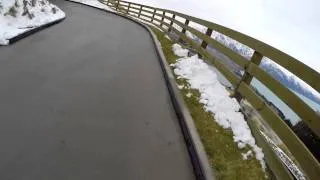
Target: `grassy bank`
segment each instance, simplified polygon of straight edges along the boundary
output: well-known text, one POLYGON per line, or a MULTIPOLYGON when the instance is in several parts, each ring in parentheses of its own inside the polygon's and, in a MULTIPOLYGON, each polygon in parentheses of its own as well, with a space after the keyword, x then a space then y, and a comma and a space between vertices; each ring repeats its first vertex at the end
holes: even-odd
MULTIPOLYGON (((215 122, 212 115, 204 110, 203 105, 198 102, 199 94, 197 90, 186 88, 182 88, 180 91, 195 123, 198 132, 207 154, 215 175, 217 179, 228 180, 245 180, 266 179, 267 174, 262 171, 260 164, 255 158, 251 158, 248 160, 243 160, 241 153, 245 153, 249 149, 244 149, 240 150, 234 142, 232 132, 221 127, 215 122)), ((178 58, 173 52, 172 49, 173 42, 165 37, 165 34, 157 29, 151 27, 161 44, 164 53, 169 64, 175 63, 178 58)), ((188 83, 182 79, 176 79, 177 84, 188 88, 188 83)))

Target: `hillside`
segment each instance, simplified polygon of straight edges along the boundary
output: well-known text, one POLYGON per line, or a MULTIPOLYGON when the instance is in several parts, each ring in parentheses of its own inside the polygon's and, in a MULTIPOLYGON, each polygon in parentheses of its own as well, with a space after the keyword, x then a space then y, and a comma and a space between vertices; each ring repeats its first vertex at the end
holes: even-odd
POLYGON ((0 45, 7 45, 10 39, 20 34, 40 26, 52 22, 59 20, 65 17, 65 13, 56 6, 52 4, 47 0, 6 0, 4 1, 0 1, 0 45))

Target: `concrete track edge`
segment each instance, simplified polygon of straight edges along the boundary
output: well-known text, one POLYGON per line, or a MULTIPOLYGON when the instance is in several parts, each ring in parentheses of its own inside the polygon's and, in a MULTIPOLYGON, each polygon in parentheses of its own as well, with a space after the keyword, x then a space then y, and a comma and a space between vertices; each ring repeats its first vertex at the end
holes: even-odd
MULTIPOLYGON (((32 29, 26 31, 16 36, 9 39, 7 40, 9 40, 9 44, 7 45, 10 45, 20 40, 37 32, 44 29, 49 27, 62 21, 67 17, 63 17, 63 18, 55 20, 46 24, 42 25, 39 26, 32 29)), ((5 45, 0 45, 1 46, 7 46, 5 45)))
POLYGON ((116 12, 103 9, 93 6, 76 2, 69 0, 67 1, 79 4, 84 5, 116 15, 120 16, 129 20, 141 26, 146 29, 150 36, 153 41, 157 54, 159 61, 168 89, 172 103, 184 137, 195 175, 197 180, 215 180, 213 171, 210 165, 203 145, 198 134, 193 120, 187 107, 184 102, 182 96, 177 88, 175 79, 165 57, 160 44, 156 36, 150 28, 145 24, 130 17, 116 12))

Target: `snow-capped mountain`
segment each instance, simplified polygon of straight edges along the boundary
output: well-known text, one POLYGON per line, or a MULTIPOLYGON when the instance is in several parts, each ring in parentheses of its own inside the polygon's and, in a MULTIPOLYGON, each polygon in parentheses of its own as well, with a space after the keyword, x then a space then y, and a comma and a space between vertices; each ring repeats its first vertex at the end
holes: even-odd
MULTIPOLYGON (((298 78, 290 72, 281 66, 272 61, 267 58, 264 58, 260 65, 261 68, 267 72, 273 77, 279 81, 282 84, 288 88, 304 96, 317 103, 318 104, 320 104, 320 94, 313 89, 303 81, 298 78)), ((254 51, 248 47, 228 37, 216 32, 212 33, 212 38, 216 39, 216 40, 230 48, 244 57, 249 60, 252 55, 254 51)), ((231 61, 230 60, 229 64, 234 62, 231 61)), ((240 72, 240 69, 237 70, 240 72)))
POLYGON ((317 103, 318 104, 320 104, 320 97, 319 93, 318 93, 310 87, 304 82, 285 70, 277 64, 272 62, 273 61, 263 61, 260 66, 263 69, 276 79, 282 83, 283 85, 292 90, 304 96, 317 103))

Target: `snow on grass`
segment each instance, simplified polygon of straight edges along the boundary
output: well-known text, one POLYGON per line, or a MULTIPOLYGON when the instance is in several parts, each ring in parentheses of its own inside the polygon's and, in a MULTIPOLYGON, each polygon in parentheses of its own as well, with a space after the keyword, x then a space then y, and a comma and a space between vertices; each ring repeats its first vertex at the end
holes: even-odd
POLYGON ((188 52, 190 52, 186 49, 184 49, 178 44, 174 44, 172 48, 173 48, 173 50, 174 54, 180 57, 184 57, 188 56, 188 52))
POLYGON ((247 160, 251 155, 252 157, 252 151, 250 150, 246 153, 242 153, 242 156, 244 160, 247 160))
POLYGON ((70 0, 76 2, 77 2, 88 5, 102 9, 111 11, 115 11, 106 5, 102 3, 97 0, 70 0))
POLYGON ((183 85, 177 85, 178 89, 182 89, 186 86, 183 85))
MULTIPOLYGON (((204 105, 205 110, 212 113, 216 122, 221 126, 226 129, 231 129, 233 133, 233 138, 236 143, 240 149, 244 148, 248 146, 252 149, 255 154, 256 159, 259 160, 261 165, 264 170, 266 166, 264 160, 264 155, 261 149, 256 145, 254 137, 252 136, 250 128, 245 120, 243 115, 240 111, 240 106, 235 98, 230 98, 228 92, 224 86, 219 82, 218 77, 215 71, 206 63, 203 60, 199 59, 197 55, 191 57, 187 57, 188 52, 179 45, 175 44, 172 48, 175 54, 179 55, 183 58, 178 59, 174 66, 174 73, 179 77, 186 79, 192 89, 197 89, 200 93, 200 97, 199 102, 204 105)), ((244 154, 243 157, 244 159, 248 158, 249 154, 244 154)))
POLYGON ((0 45, 8 45, 10 39, 18 35, 35 28, 63 18, 65 17, 65 13, 56 6, 50 3, 46 0, 5 0, 0 2, 1 3, 0 10, 0 45))
POLYGON ((185 95, 189 98, 192 96, 192 93, 189 92, 189 93, 185 95))
POLYGON ((165 38, 171 41, 171 38, 167 35, 165 35, 165 38))

